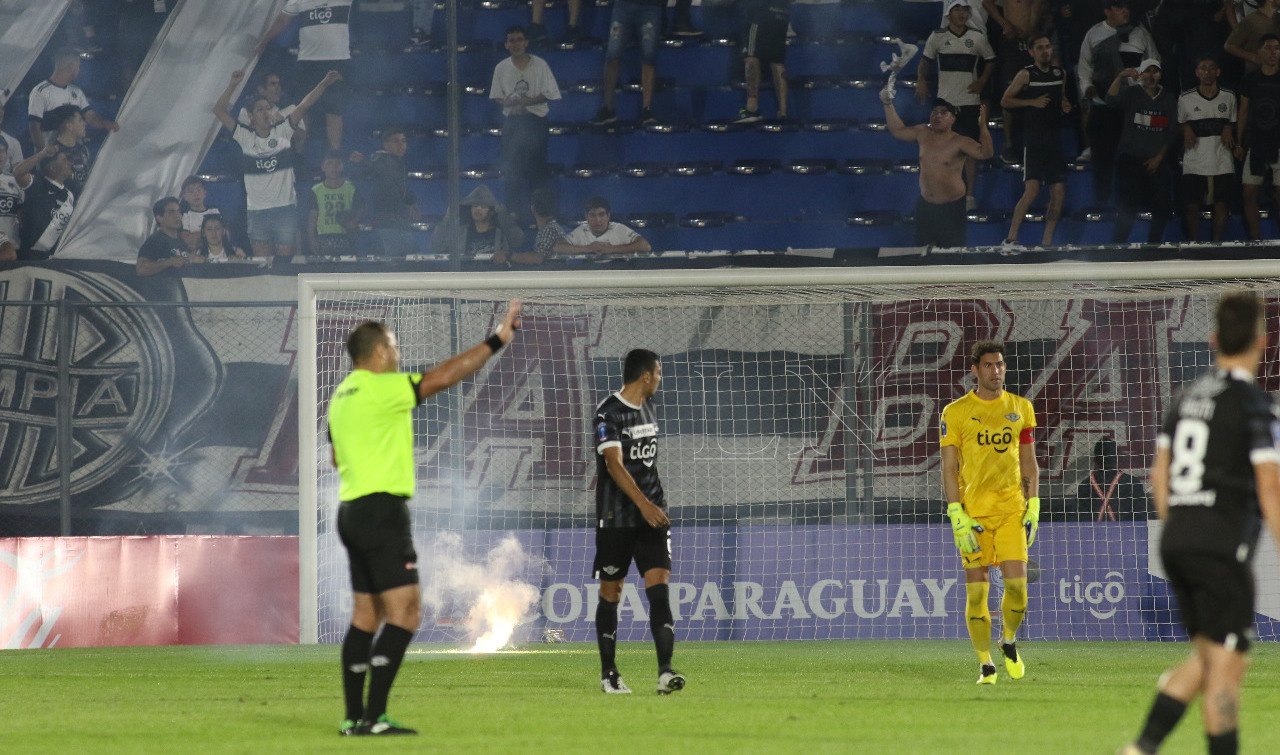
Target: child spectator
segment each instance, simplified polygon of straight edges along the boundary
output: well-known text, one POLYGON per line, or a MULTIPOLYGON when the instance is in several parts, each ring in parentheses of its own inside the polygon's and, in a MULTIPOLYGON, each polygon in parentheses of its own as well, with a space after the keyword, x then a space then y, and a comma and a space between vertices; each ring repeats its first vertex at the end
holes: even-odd
POLYGON ((331 256, 350 254, 354 245, 352 235, 356 229, 356 186, 344 176, 344 164, 342 154, 337 151, 330 151, 321 164, 324 180, 314 185, 307 196, 309 207, 307 227, 310 251, 314 255, 331 256))
POLYGON ((183 226, 181 235, 189 250, 195 251, 201 243, 203 221, 206 216, 222 214, 218 209, 206 205, 207 191, 204 181, 198 176, 193 175, 187 177, 183 182, 181 190, 181 209, 183 216, 183 226))
POLYGON ((91 167, 92 157, 86 141, 86 122, 81 112, 73 105, 63 105, 48 111, 45 117, 45 124, 55 136, 51 142, 62 153, 66 155, 72 168, 72 174, 67 187, 77 196, 82 194, 91 167))

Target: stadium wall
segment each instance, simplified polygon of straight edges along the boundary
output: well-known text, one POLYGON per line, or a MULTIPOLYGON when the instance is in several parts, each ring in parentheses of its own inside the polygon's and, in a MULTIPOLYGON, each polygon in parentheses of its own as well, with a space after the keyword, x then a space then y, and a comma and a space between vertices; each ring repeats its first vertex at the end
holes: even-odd
POLYGON ((150 536, 146 537, 0 538, 0 648, 17 648, 164 645, 290 643, 298 641, 297 539, 293 537, 150 536))

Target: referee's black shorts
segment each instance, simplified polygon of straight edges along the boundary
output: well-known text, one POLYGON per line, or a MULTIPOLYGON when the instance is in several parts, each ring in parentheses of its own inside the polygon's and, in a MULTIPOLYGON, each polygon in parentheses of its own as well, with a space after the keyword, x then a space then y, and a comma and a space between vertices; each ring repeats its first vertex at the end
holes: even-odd
POLYGON ((338 517, 338 534, 349 555, 351 581, 353 592, 377 594, 393 588, 419 583, 417 556, 412 540, 407 498, 385 493, 376 493, 340 503, 338 517))
POLYGON ((1161 556, 1167 576, 1178 602, 1184 626, 1191 637, 1202 635, 1230 650, 1244 652, 1249 649, 1254 632, 1253 627, 1255 592, 1253 572, 1249 563, 1240 563, 1234 558, 1199 553, 1169 552, 1162 549, 1161 556))
POLYGON ((641 575, 654 568, 670 570, 672 566, 670 527, 653 528, 646 524, 634 527, 596 529, 596 554, 593 565, 594 578, 609 581, 621 580, 626 576, 630 563, 634 559, 637 570, 641 575))

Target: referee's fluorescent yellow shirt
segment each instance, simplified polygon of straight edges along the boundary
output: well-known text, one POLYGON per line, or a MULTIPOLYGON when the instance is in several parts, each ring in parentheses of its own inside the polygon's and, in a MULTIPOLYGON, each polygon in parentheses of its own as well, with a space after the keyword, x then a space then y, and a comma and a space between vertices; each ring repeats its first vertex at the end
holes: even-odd
POLYGON ((386 493, 408 497, 413 495, 415 488, 415 469, 413 455, 412 409, 419 404, 417 389, 422 374, 393 372, 379 373, 358 369, 351 372, 334 391, 328 409, 328 426, 340 476, 339 501, 348 501, 374 493, 386 493))
POLYGON ((1024 509, 1025 500, 1021 486, 1020 446, 1032 442, 1031 429, 1037 426, 1033 408, 1027 399, 1005 390, 994 400, 983 400, 973 390, 943 408, 940 430, 940 446, 955 446, 960 450, 959 483, 962 502, 969 516, 980 517, 1010 513, 1024 509))

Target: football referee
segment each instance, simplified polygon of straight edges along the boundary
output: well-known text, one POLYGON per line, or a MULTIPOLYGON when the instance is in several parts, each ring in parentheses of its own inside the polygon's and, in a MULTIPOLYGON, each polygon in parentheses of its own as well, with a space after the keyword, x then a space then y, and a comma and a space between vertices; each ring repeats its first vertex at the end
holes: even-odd
POLYGON ((1203 694, 1202 712, 1209 754, 1237 753, 1240 694, 1253 632, 1255 589, 1251 565, 1264 517, 1273 537, 1280 543, 1280 452, 1275 445, 1280 429, 1276 404, 1255 382, 1266 341, 1262 302, 1251 291, 1225 295, 1216 309, 1216 331, 1211 340, 1216 350, 1215 368, 1184 387, 1175 398, 1158 435, 1151 480, 1158 516, 1165 521, 1159 552, 1193 648, 1189 659, 1159 677, 1158 691, 1138 740, 1122 749, 1122 753, 1154 753, 1183 716, 1190 702, 1203 694))
POLYGON ((623 583, 632 559, 643 578, 649 605, 649 621, 658 661, 657 694, 669 694, 685 687, 685 677, 670 665, 674 647, 674 618, 670 603, 668 584, 672 565, 670 527, 663 488, 656 469, 658 426, 652 400, 661 380, 662 368, 657 353, 644 349, 633 349, 624 357, 623 387, 603 400, 597 408, 592 433, 597 455, 595 556, 592 570, 599 581, 599 597, 595 620, 601 667, 601 688, 605 694, 630 694, 616 666, 616 636, 623 583))
POLYGON ((520 324, 521 302, 512 300, 500 324, 485 341, 422 373, 399 373, 400 354, 395 334, 382 322, 364 321, 349 334, 346 345, 353 369, 334 391, 327 411, 333 463, 340 474, 338 534, 348 553, 353 594, 352 620, 341 651, 346 717, 339 728, 342 735, 380 735, 417 734, 386 716, 388 695, 408 645, 419 626, 421 597, 407 501, 415 491, 412 410, 424 400, 474 374, 513 337, 520 324), (363 700, 366 674, 370 677, 367 705, 363 700))

